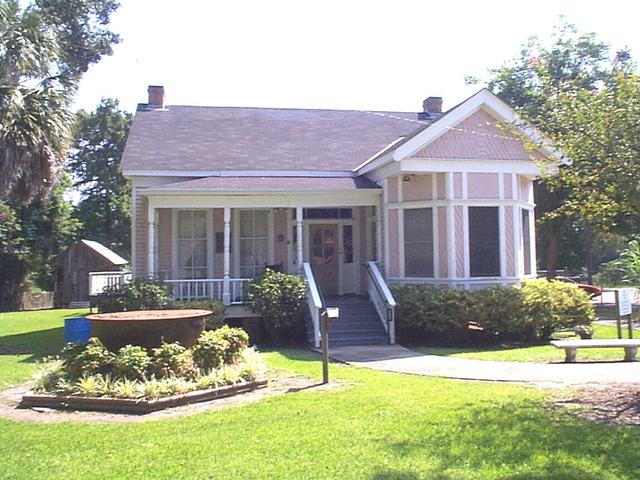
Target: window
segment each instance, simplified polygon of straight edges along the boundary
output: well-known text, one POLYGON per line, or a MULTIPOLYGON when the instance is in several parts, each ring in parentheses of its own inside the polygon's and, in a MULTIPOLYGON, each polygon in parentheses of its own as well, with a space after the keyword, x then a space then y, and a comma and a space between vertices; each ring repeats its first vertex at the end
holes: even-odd
POLYGON ((527 275, 531 274, 531 247, 530 224, 530 211, 526 209, 522 209, 522 230, 523 246, 524 268, 524 274, 527 275))
POLYGON ((178 211, 178 226, 177 237, 178 259, 179 277, 183 279, 197 279, 206 278, 207 274, 207 224, 206 213, 203 209, 193 211, 178 211))
POLYGON ((499 228, 499 207, 469 207, 469 242, 470 264, 470 275, 473 277, 491 277, 500 276, 499 228))
POLYGON ((343 250, 344 254, 343 259, 343 263, 348 264, 353 264, 353 225, 343 225, 343 250))
POLYGON ((240 220, 239 224, 240 230, 240 254, 239 258, 240 264, 240 276, 243 278, 252 278, 260 274, 264 269, 268 262, 268 224, 269 212, 266 210, 244 210, 240 212, 240 220))
POLYGON ((410 277, 433 277, 434 262, 433 255, 433 237, 432 208, 422 208, 418 209, 404 209, 404 254, 405 276, 410 277))
MULTIPOLYGON (((353 217, 352 208, 304 208, 303 211, 303 219, 352 219, 353 217)), ((292 212, 292 218, 295 219, 296 217, 296 213, 295 208, 292 212)))

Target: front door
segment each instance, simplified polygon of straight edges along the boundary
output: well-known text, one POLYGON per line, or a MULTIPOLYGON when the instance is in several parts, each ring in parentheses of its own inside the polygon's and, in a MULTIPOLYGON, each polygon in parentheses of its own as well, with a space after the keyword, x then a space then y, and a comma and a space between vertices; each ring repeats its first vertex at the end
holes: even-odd
POLYGON ((339 293, 339 266, 338 261, 339 257, 338 246, 338 228, 337 224, 311 224, 309 227, 310 251, 311 267, 312 266, 315 279, 324 295, 335 295, 339 293))

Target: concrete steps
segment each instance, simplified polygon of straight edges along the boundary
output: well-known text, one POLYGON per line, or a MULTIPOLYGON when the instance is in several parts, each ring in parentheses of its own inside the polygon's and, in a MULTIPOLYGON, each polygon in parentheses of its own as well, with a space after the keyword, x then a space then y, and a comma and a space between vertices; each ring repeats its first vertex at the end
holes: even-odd
MULTIPOLYGON (((354 296, 343 296, 341 297, 330 297, 326 299, 326 307, 338 307, 340 311, 340 318, 330 324, 329 335, 329 346, 338 346, 377 345, 389 345, 389 338, 372 303, 366 297, 354 296)), ((309 342, 313 343, 313 328, 310 324, 307 330, 309 342)))

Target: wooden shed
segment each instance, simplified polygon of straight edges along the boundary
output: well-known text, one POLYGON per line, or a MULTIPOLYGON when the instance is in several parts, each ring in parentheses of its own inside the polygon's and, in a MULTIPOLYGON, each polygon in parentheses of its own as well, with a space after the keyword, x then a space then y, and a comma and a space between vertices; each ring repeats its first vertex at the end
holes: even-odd
POLYGON ((102 272, 121 271, 128 266, 128 261, 98 242, 83 239, 71 245, 57 256, 56 260, 55 291, 54 302, 56 307, 60 307, 88 305, 89 301, 89 272, 102 272))

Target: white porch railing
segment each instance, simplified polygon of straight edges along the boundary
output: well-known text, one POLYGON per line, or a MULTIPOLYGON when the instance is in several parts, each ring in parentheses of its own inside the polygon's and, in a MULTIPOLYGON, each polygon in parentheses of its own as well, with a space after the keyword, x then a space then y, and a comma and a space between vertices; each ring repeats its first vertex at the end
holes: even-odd
MULTIPOLYGON (((224 279, 170 279, 163 281, 171 286, 173 298, 177 301, 187 301, 203 299, 213 299, 223 301, 224 287, 224 279)), ((230 304, 243 304, 244 298, 247 283, 252 279, 244 278, 231 278, 229 282, 230 304)))
POLYGON ((115 286, 120 286, 131 281, 133 275, 129 272, 112 271, 108 272, 89 272, 89 296, 96 296, 102 293, 107 288, 115 286))
POLYGON ((324 308, 320 292, 315 280, 312 269, 310 264, 306 262, 302 264, 302 274, 307 283, 307 301, 313 325, 314 333, 314 346, 319 349, 321 340, 320 321, 323 308, 324 308))
POLYGON ((371 261, 367 263, 367 289, 369 297, 374 305, 380 319, 389 336, 390 345, 395 343, 395 310, 396 302, 375 262, 371 261))

